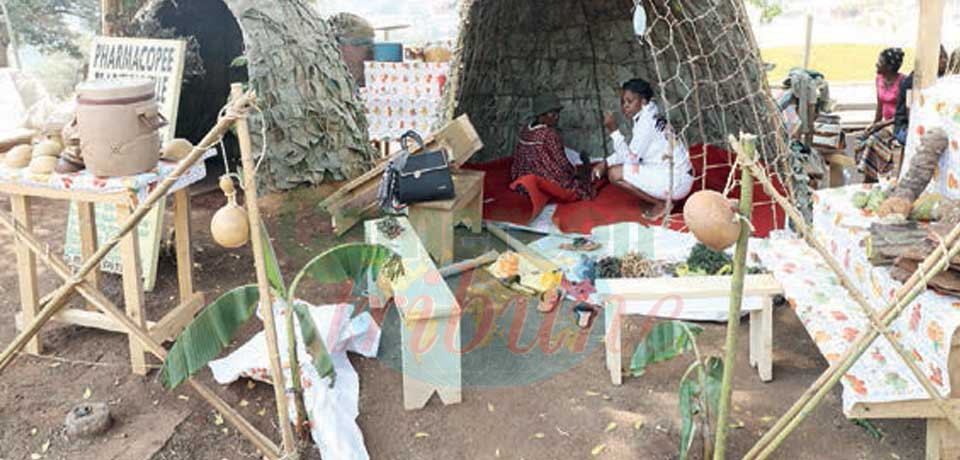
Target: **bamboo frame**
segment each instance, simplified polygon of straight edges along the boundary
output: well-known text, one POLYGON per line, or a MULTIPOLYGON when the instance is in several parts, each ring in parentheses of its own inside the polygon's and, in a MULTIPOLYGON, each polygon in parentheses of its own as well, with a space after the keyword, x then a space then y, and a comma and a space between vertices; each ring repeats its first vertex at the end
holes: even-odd
MULTIPOLYGON (((7 213, 0 210, 0 225, 13 232, 17 240, 18 253, 38 258, 49 265, 55 273, 64 279, 64 284, 37 303, 43 308, 33 317, 23 317, 26 323, 21 331, 0 355, 0 374, 8 366, 24 347, 33 342, 41 327, 60 311, 72 295, 78 293, 137 340, 142 348, 163 361, 168 353, 140 321, 130 318, 105 297, 87 278, 112 249, 119 245, 126 234, 132 231, 158 201, 163 199, 179 178, 203 156, 228 130, 236 121, 242 146, 246 142, 248 157, 250 140, 245 121, 246 111, 256 98, 254 92, 238 93, 234 87, 234 97, 226 113, 191 152, 180 162, 171 174, 158 184, 145 200, 124 219, 119 231, 91 255, 76 272, 71 272, 64 262, 52 256, 46 248, 31 232, 28 222, 18 221, 7 213)), ((292 438, 292 431, 286 419, 286 396, 282 393, 283 380, 275 380, 275 388, 281 388, 277 403, 281 430, 284 434, 284 447, 288 452, 282 452, 271 439, 259 431, 213 391, 191 376, 187 381, 196 392, 217 410, 267 458, 274 460, 297 458, 294 452, 289 452, 295 445, 285 441, 292 438)), ((272 323, 268 329, 268 343, 276 349, 275 330, 272 323), (274 342, 269 341, 272 334, 274 342)), ((273 375, 282 375, 281 370, 271 361, 273 375)), ((252 166, 247 180, 253 181, 252 166)))
POLYGON ((870 330, 857 338, 840 360, 831 365, 804 394, 756 444, 742 459, 746 460, 767 459, 789 435, 819 404, 830 390, 837 384, 844 373, 851 368, 879 335, 883 334, 930 396, 936 406, 952 425, 960 430, 960 414, 953 410, 933 387, 926 375, 921 371, 887 328, 926 288, 927 281, 947 267, 951 258, 960 252, 960 225, 956 226, 945 239, 944 244, 936 249, 920 265, 918 269, 902 287, 878 317, 869 303, 857 289, 830 252, 816 239, 794 206, 774 188, 762 169, 756 162, 738 159, 742 167, 749 169, 765 190, 785 211, 795 224, 800 234, 821 256, 838 278, 841 284, 865 313, 871 324, 870 330))

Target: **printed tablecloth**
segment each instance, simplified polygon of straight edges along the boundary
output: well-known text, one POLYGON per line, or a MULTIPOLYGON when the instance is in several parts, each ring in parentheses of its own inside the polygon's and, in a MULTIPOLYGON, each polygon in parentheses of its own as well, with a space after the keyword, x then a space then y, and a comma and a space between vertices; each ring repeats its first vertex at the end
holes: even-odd
MULTIPOLYGON (((104 178, 95 176, 86 170, 68 174, 35 174, 30 172, 29 168, 15 169, 0 163, 0 181, 10 183, 61 190, 70 190, 87 191, 107 194, 118 192, 130 192, 131 204, 134 208, 150 194, 159 183, 171 174, 178 164, 161 160, 153 170, 133 176, 112 177, 104 178)), ((204 161, 199 161, 179 178, 168 193, 173 193, 203 179, 206 175, 204 161)), ((205 159, 216 154, 216 150, 212 149, 204 155, 205 159)))
MULTIPOLYGON (((782 284, 788 300, 822 354, 831 364, 839 360, 856 338, 869 328, 868 320, 818 254, 802 240, 762 240, 753 245, 751 250, 782 284)), ((851 202, 852 194, 866 186, 856 185, 817 192, 814 197, 814 226, 817 237, 844 267, 846 274, 878 313, 884 310, 902 284, 891 277, 889 268, 871 266, 860 243, 868 234, 868 226, 878 219, 869 213, 853 208, 851 202)), ((960 324, 960 300, 928 290, 916 299, 891 326, 891 330, 938 390, 945 396, 949 395, 948 359, 953 333, 960 324)), ((844 410, 848 412, 854 404, 930 399, 886 338, 878 337, 867 351, 842 379, 844 410)))
POLYGON ((942 155, 928 190, 939 193, 949 198, 960 199, 960 75, 941 78, 936 84, 922 91, 911 113, 910 130, 905 151, 901 178, 909 170, 910 162, 916 153, 920 137, 932 128, 940 128, 946 131, 950 140, 946 154, 942 155))
POLYGON ((365 62, 365 75, 366 87, 361 89, 360 97, 364 101, 371 139, 399 138, 405 132, 412 129, 424 135, 429 132, 436 121, 449 69, 449 63, 406 62, 402 63, 378 62, 365 62))

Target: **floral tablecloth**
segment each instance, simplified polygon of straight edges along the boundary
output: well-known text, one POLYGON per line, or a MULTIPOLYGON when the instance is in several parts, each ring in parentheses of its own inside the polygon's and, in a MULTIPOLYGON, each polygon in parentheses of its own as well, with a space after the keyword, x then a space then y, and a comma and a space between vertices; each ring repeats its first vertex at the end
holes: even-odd
MULTIPOLYGON (((839 360, 856 338, 869 328, 868 320, 818 254, 802 240, 762 240, 753 245, 751 250, 783 285, 787 299, 824 357, 831 363, 839 360)), ((852 281, 861 290, 876 312, 884 310, 902 284, 891 278, 889 268, 871 266, 860 243, 868 234, 867 228, 877 217, 852 207, 851 200, 853 193, 865 187, 857 185, 817 192, 814 198, 814 224, 816 236, 839 261, 852 281)), ((890 329, 943 396, 949 396, 948 359, 953 333, 960 324, 960 299, 925 291, 892 325, 890 329)), ((846 412, 855 404, 928 399, 927 394, 885 337, 878 337, 867 351, 842 379, 844 408, 846 412)))
MULTIPOLYGON (((132 207, 136 206, 152 192, 160 182, 172 173, 178 164, 161 160, 156 167, 151 171, 132 176, 100 178, 85 170, 68 174, 32 174, 28 168, 17 169, 9 168, 0 162, 0 182, 15 183, 23 185, 62 190, 70 190, 87 191, 107 194, 119 192, 130 192, 132 207)), ((170 193, 184 188, 203 179, 206 175, 204 161, 199 161, 180 177, 171 189, 170 193)), ((216 150, 212 149, 204 155, 205 159, 216 154, 216 150)))
POLYGON ((449 63, 405 62, 401 63, 379 62, 365 62, 365 75, 366 87, 361 89, 360 97, 364 101, 371 139, 398 138, 408 130, 415 130, 425 136, 437 120, 443 92, 449 70, 449 63))
POLYGON ((920 136, 934 127, 946 130, 950 140, 946 154, 942 155, 929 188, 932 191, 954 199, 960 199, 960 76, 954 75, 940 79, 935 85, 922 91, 911 114, 910 130, 905 151, 902 176, 909 170, 910 162, 918 149, 920 136))

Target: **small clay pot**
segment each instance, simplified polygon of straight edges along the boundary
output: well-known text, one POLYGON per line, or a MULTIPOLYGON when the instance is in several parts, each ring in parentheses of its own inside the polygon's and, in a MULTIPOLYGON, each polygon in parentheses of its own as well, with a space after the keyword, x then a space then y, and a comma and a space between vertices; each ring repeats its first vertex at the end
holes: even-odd
POLYGON ((58 163, 58 157, 54 156, 39 156, 32 159, 29 165, 30 172, 34 174, 46 175, 54 172, 58 163))
POLYGON ((7 168, 20 169, 28 166, 32 158, 33 147, 28 144, 24 144, 15 147, 6 154, 5 161, 7 168))

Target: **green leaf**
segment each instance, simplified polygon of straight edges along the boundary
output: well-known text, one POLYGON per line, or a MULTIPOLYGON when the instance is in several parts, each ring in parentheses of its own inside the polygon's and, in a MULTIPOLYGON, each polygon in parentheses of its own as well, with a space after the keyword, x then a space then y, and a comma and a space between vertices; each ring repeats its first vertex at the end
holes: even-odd
POLYGON ((695 380, 686 377, 680 384, 678 404, 681 418, 680 445, 679 460, 686 460, 690 448, 694 437, 695 427, 695 419, 697 415, 697 411, 695 401, 698 391, 697 385, 695 380))
POLYGON ((248 60, 247 56, 243 55, 241 55, 232 60, 230 64, 230 67, 242 67, 248 65, 248 60))
POLYGON ((355 293, 365 287, 367 279, 376 279, 382 269, 388 277, 394 278, 400 274, 403 270, 400 257, 386 246, 357 243, 351 243, 335 247, 314 258, 304 266, 294 279, 290 291, 290 299, 296 299, 296 291, 303 276, 308 276, 320 283, 340 283, 352 280, 355 293))
POLYGON ((647 366, 654 363, 670 360, 688 351, 692 348, 691 338, 686 331, 684 325, 694 337, 703 332, 701 327, 676 321, 658 322, 638 345, 632 358, 630 367, 632 375, 636 377, 643 375, 647 366))
POLYGON ((883 439, 884 435, 870 420, 866 419, 852 419, 852 422, 857 425, 864 429, 870 436, 879 441, 883 439))
MULTIPOLYGON (((287 293, 281 270, 265 224, 261 219, 260 225, 261 227, 261 233, 263 256, 265 263, 268 280, 273 290, 280 295, 284 295, 287 293)), ((289 301, 289 298, 284 299, 289 301)))
POLYGON ((204 308, 202 312, 180 333, 165 360, 160 372, 161 382, 168 390, 172 390, 218 355, 231 341, 236 333, 253 315, 259 296, 258 288, 254 285, 245 285, 229 291, 204 308))
POLYGON ((313 358, 312 362, 318 373, 321 378, 329 376, 333 379, 335 378, 335 372, 332 360, 326 348, 322 337, 319 333, 317 328, 309 312, 309 307, 305 304, 301 302, 294 302, 293 309, 297 317, 302 338, 307 349, 313 358))
POLYGON ((709 404, 712 413, 717 414, 722 385, 722 381, 724 365, 722 358, 718 357, 708 357, 705 364, 706 368, 705 382, 706 388, 706 403, 709 404))

